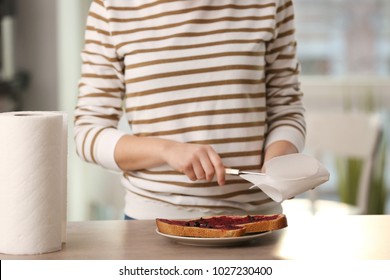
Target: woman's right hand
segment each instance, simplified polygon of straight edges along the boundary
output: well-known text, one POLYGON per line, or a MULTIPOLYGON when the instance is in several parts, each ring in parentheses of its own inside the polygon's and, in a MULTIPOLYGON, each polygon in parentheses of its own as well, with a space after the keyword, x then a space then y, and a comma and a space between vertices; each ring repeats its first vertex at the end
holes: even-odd
POLYGON ((225 169, 220 157, 212 147, 208 145, 204 145, 188 143, 182 143, 159 138, 145 137, 139 137, 131 135, 124 135, 118 142, 115 149, 115 161, 122 170, 137 170, 154 167, 159 165, 168 164, 174 169, 186 175, 189 179, 194 181, 199 180, 205 180, 210 181, 216 176, 219 185, 225 184, 225 169))
POLYGON ((225 168, 220 157, 212 147, 208 145, 193 144, 189 143, 167 142, 163 151, 162 156, 165 162, 178 171, 185 174, 191 181, 202 180, 211 181, 215 175, 219 185, 224 185, 225 181, 225 168))

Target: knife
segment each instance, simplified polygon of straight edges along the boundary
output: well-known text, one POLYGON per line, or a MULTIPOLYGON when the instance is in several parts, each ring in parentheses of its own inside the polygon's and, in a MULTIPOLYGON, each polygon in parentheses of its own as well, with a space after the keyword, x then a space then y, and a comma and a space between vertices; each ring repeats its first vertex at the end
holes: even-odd
POLYGON ((258 172, 245 171, 242 171, 238 169, 226 168, 225 169, 225 174, 240 176, 241 175, 247 175, 245 174, 254 175, 264 176, 267 174, 258 172))

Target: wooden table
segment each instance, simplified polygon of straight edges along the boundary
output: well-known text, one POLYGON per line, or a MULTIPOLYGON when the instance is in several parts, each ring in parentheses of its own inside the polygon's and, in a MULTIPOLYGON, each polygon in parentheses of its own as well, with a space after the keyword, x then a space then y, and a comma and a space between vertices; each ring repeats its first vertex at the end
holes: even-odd
POLYGON ((0 254, 0 259, 43 259, 102 260, 151 260, 155 259, 176 260, 205 259, 214 260, 237 259, 266 260, 289 259, 302 259, 315 260, 324 259, 334 260, 385 259, 390 260, 390 215, 379 215, 375 216, 341 216, 337 217, 303 216, 294 216, 288 217, 289 227, 238 246, 208 247, 189 246, 176 243, 156 233, 154 221, 150 220, 140 221, 104 221, 70 222, 68 226, 68 233, 67 242, 61 251, 41 255, 23 256, 8 255, 0 254))

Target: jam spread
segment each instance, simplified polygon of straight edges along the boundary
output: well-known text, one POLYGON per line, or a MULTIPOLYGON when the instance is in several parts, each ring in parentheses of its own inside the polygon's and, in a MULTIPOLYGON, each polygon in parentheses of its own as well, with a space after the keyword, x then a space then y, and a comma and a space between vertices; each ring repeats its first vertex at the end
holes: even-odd
POLYGON ((181 221, 183 220, 178 220, 158 219, 161 221, 169 224, 183 226, 195 227, 217 229, 235 229, 239 228, 238 224, 239 225, 255 222, 270 220, 276 219, 279 215, 269 215, 265 216, 261 215, 247 215, 249 216, 239 217, 221 216, 206 218, 202 218, 193 220, 181 221))

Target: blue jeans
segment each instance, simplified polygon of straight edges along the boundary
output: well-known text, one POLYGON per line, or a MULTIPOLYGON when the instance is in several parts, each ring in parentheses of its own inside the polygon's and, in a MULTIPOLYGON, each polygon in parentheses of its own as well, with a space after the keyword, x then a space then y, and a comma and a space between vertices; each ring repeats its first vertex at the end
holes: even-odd
POLYGON ((130 217, 125 214, 124 216, 124 220, 136 220, 134 218, 130 217))

